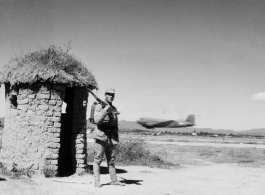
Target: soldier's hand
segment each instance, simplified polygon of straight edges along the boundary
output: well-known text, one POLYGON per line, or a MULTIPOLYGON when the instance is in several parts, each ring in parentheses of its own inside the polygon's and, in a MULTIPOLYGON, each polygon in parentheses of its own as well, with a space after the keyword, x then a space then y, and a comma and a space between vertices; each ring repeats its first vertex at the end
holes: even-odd
POLYGON ((111 107, 110 105, 106 105, 104 109, 104 110, 109 111, 111 107))

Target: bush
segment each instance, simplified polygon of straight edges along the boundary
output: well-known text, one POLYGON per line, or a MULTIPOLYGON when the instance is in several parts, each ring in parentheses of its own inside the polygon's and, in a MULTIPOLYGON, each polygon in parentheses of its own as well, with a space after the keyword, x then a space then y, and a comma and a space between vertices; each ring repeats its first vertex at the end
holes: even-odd
POLYGON ((47 160, 46 162, 45 160, 45 164, 42 171, 45 177, 47 178, 56 177, 58 175, 58 171, 56 170, 52 167, 50 165, 47 160))
POLYGON ((53 169, 53 168, 48 166, 44 166, 43 171, 44 176, 47 178, 56 177, 58 173, 57 172, 57 171, 53 169))
POLYGON ((122 165, 134 165, 145 166, 161 168, 168 168, 169 166, 173 166, 173 164, 169 163, 166 162, 161 159, 160 156, 151 153, 149 149, 147 144, 145 143, 143 139, 135 138, 136 139, 131 138, 127 138, 129 139, 122 140, 116 149, 116 160, 117 164, 122 165))
POLYGON ((1 175, 6 176, 12 179, 26 179, 31 178, 34 173, 35 172, 29 169, 19 168, 14 167, 12 168, 14 169, 10 170, 6 167, 1 164, 3 163, 0 163, 0 173, 1 175))

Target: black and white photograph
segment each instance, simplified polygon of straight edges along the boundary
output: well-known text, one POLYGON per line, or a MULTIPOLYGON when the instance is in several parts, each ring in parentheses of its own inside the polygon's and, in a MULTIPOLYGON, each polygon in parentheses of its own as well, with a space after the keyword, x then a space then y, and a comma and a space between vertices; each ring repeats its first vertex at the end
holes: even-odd
POLYGON ((265 0, 0 0, 0 195, 214 195, 265 195, 265 0))

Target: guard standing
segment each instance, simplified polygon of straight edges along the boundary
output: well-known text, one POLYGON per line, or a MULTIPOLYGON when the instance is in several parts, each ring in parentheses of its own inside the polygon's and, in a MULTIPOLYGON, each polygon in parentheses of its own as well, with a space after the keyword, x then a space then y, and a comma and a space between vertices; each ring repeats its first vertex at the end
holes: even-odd
POLYGON ((124 186, 125 184, 117 180, 115 165, 115 148, 119 141, 118 130, 118 120, 117 116, 112 114, 109 110, 111 108, 115 110, 117 109, 112 105, 115 95, 115 89, 107 89, 105 92, 105 102, 108 105, 103 108, 102 104, 97 104, 95 108, 94 117, 95 123, 97 126, 93 132, 93 136, 95 140, 94 153, 94 163, 93 168, 95 183, 95 187, 103 187, 100 183, 100 165, 103 160, 104 152, 106 155, 108 168, 111 180, 111 185, 115 185, 124 186))

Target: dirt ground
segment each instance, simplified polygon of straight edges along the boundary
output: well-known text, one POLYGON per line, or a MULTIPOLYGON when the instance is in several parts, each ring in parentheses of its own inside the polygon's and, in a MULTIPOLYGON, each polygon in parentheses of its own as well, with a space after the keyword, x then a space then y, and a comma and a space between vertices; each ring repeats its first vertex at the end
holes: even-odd
POLYGON ((263 195, 265 192, 265 168, 257 168, 240 166, 236 164, 216 164, 203 161, 200 166, 183 166, 177 169, 161 169, 138 166, 117 167, 117 175, 122 182, 126 183, 126 187, 114 186, 109 185, 110 180, 109 176, 106 172, 106 164, 102 166, 101 181, 103 187, 98 189, 94 188, 93 177, 92 175, 79 176, 74 176, 62 178, 51 178, 47 179, 42 176, 34 176, 31 182, 28 182, 16 180, 10 180, 0 175, 0 194, 3 195, 93 195, 113 194, 118 195, 133 195, 137 194, 142 195, 147 195, 151 194, 156 195, 215 195, 263 195))
MULTIPOLYGON (((265 166, 245 166, 238 164, 227 164, 213 163, 206 159, 198 159, 192 156, 192 163, 187 163, 184 158, 181 162, 181 166, 176 168, 166 169, 151 168, 142 166, 117 166, 117 175, 120 181, 126 183, 126 187, 115 186, 109 185, 110 178, 106 170, 106 164, 102 162, 101 173, 101 178, 102 188, 94 188, 93 175, 75 176, 60 178, 46 178, 42 175, 34 176, 30 181, 12 180, 0 175, 0 195, 106 195, 136 195, 134 194, 144 195, 206 195, 264 195, 265 191, 265 166)), ((241 143, 236 146, 245 147, 241 143)), ((178 145, 183 145, 179 141, 178 145)), ((182 143, 189 145, 192 143, 182 143)), ((216 147, 221 147, 219 143, 216 147)), ((253 148, 258 145, 252 145, 253 148)), ((169 153, 170 156, 175 153, 169 153)), ((159 142, 160 145, 164 143, 159 142)), ((228 146, 228 144, 222 144, 228 146)), ((198 146, 194 143, 192 144, 198 146)))

